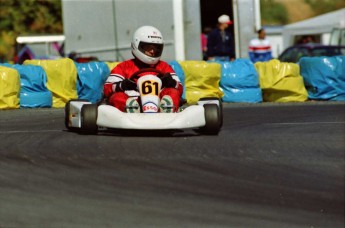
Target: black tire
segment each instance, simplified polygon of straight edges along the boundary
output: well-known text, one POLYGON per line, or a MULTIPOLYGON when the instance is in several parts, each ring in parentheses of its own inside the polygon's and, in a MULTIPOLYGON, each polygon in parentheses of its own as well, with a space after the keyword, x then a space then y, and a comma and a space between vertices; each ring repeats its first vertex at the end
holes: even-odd
POLYGON ((200 101, 211 100, 217 100, 219 104, 219 113, 220 125, 220 129, 223 125, 223 104, 221 99, 217 97, 203 97, 205 98, 200 98, 200 101))
POLYGON ((223 125, 223 104, 221 100, 219 98, 219 113, 220 125, 220 129, 223 125))
POLYGON ((73 99, 71 100, 70 100, 66 103, 65 108, 65 125, 66 129, 70 130, 71 131, 77 131, 80 129, 78 128, 69 126, 69 120, 70 116, 69 118, 70 112, 70 103, 73 101, 88 101, 84 99, 73 99))
POLYGON ((216 104, 205 104, 204 107, 205 123, 206 121, 205 126, 200 129, 202 133, 210 135, 216 135, 219 133, 222 123, 220 109, 218 105, 216 104))
POLYGON ((81 133, 86 134, 96 134, 98 130, 97 122, 98 110, 98 105, 96 104, 86 104, 82 106, 81 113, 81 133))
POLYGON ((68 130, 72 130, 73 129, 69 126, 69 122, 70 108, 70 102, 72 101, 68 101, 65 106, 65 119, 64 124, 65 122, 65 126, 68 130))

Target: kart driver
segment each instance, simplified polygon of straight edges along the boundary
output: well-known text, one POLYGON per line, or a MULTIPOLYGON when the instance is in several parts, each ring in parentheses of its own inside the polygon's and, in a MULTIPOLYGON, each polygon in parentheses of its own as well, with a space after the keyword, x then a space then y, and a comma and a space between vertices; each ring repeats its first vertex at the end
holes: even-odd
POLYGON ((138 98, 139 94, 136 82, 130 80, 131 75, 141 69, 148 68, 154 68, 164 73, 164 76, 161 78, 162 82, 162 88, 159 96, 160 98, 160 112, 170 112, 162 107, 174 105, 172 112, 177 112, 181 96, 183 91, 183 87, 174 71, 170 65, 164 61, 160 60, 163 49, 164 43, 161 33, 157 28, 150 26, 143 26, 135 30, 131 44, 132 53, 134 58, 120 63, 112 70, 104 85, 104 95, 108 100, 109 104, 124 112, 140 112, 140 108, 134 111, 125 108, 133 105, 139 107, 138 98))

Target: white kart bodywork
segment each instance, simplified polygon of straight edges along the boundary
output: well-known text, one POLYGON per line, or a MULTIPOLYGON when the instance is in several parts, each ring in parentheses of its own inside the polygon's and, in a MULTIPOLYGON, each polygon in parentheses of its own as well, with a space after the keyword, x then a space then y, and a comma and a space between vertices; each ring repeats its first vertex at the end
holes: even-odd
MULTIPOLYGON (((174 113, 125 113, 112 106, 104 104, 97 107, 97 118, 96 122, 97 126, 106 128, 127 129, 138 129, 149 130, 155 129, 159 130, 170 129, 181 129, 196 128, 205 126, 206 122, 204 112, 204 104, 215 104, 220 105, 218 100, 207 100, 205 101, 199 101, 197 105, 189 106, 180 112, 174 113)), ((83 106, 91 103, 91 102, 76 100, 69 102, 69 113, 67 113, 68 117, 69 127, 76 128, 82 128, 82 116, 81 111, 83 106)))
POLYGON ((200 127, 205 125, 204 110, 203 106, 196 105, 188 107, 181 112, 177 113, 125 113, 120 111, 116 108, 112 106, 106 105, 99 105, 98 110, 97 125, 103 127, 113 128, 128 129, 174 129, 193 128, 200 127))

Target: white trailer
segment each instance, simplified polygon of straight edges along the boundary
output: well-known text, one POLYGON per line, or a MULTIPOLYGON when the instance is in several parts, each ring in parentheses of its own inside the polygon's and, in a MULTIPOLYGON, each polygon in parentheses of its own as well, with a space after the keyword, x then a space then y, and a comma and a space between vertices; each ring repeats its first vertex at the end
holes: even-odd
MULTIPOLYGON (((162 33, 165 40, 165 46, 162 58, 167 61, 176 60, 202 60, 202 55, 200 38, 201 26, 200 0, 88 0, 62 0, 64 34, 66 38, 65 43, 65 54, 75 52, 82 56, 95 56, 102 61, 122 61, 132 57, 131 53, 130 44, 133 32, 139 27, 143 25, 151 25, 157 27, 162 33)), ((248 57, 248 46, 249 40, 255 36, 255 32, 260 26, 260 19, 259 0, 229 0, 228 3, 232 5, 236 48, 236 57, 248 57)), ((215 4, 211 0, 209 4, 215 4)))
POLYGON ((297 43, 300 38, 305 35, 311 35, 318 38, 317 41, 324 44, 330 44, 330 37, 333 29, 338 28, 345 27, 345 8, 331 12, 327 13, 311 18, 298 22, 284 26, 283 30, 283 34, 284 48, 286 48, 297 43))

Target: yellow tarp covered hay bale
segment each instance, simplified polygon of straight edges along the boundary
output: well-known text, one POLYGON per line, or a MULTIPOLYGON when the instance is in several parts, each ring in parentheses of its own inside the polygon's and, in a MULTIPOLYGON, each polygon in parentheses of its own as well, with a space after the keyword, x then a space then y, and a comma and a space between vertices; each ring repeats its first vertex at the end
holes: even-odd
POLYGON ((110 71, 112 71, 112 69, 116 67, 120 62, 105 62, 107 65, 110 71))
POLYGON ((17 70, 11 68, 0 66, 0 109, 16 109, 20 107, 20 102, 19 98, 20 90, 20 76, 17 70))
POLYGON ((270 102, 302 102, 308 100, 308 94, 304 84, 302 76, 300 75, 299 64, 282 62, 276 59, 274 59, 267 62, 259 62, 255 63, 255 67, 259 75, 260 82, 260 86, 262 90, 263 97, 263 101, 270 102))
POLYGON ((200 98, 207 97, 215 97, 219 98, 223 97, 223 92, 219 89, 219 84, 221 77, 222 72, 221 65, 215 62, 197 61, 179 61, 185 75, 185 79, 184 84, 186 88, 186 99, 189 104, 193 104, 197 102, 200 98))

